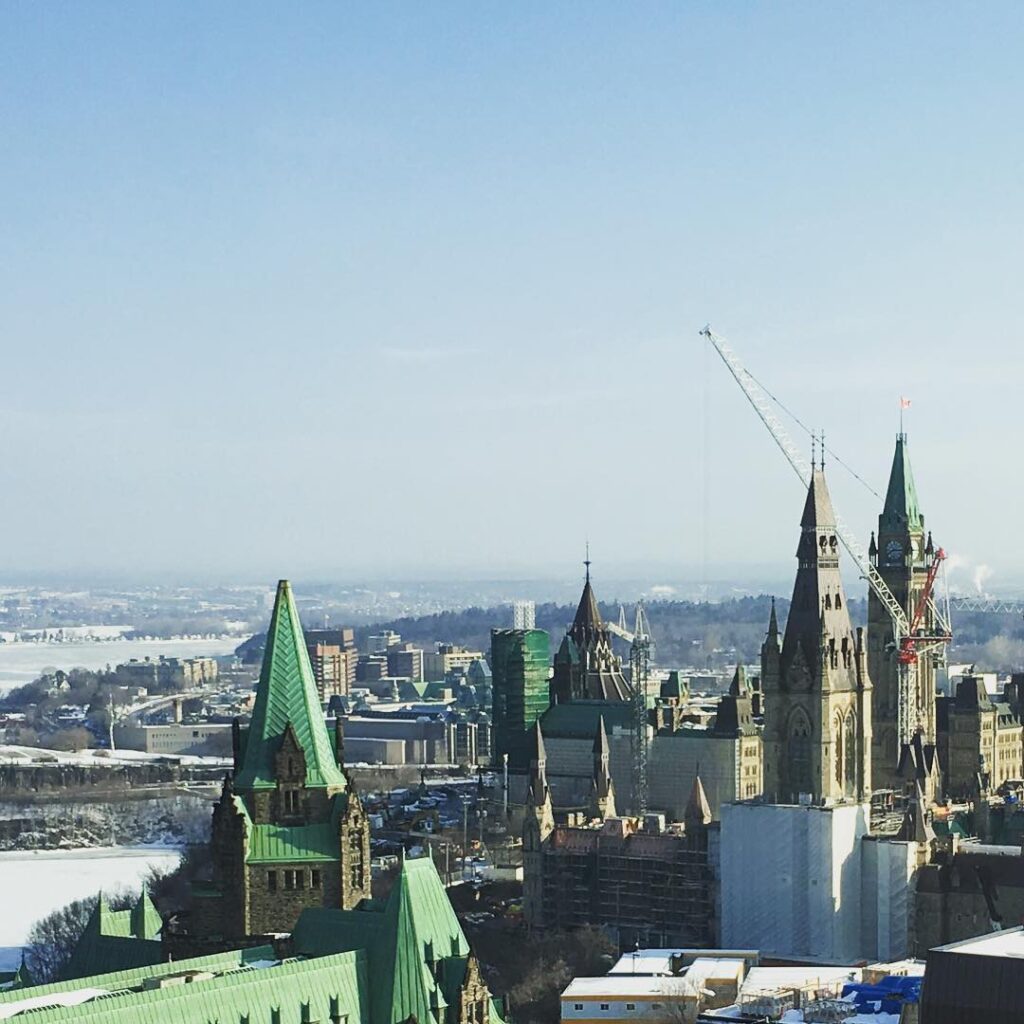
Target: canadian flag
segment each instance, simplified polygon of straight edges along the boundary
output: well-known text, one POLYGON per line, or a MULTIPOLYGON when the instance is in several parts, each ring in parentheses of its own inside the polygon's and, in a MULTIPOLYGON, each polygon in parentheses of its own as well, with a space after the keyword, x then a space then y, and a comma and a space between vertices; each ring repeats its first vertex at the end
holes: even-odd
POLYGON ((900 409, 906 409, 911 407, 911 399, 901 396, 900 399, 900 409))

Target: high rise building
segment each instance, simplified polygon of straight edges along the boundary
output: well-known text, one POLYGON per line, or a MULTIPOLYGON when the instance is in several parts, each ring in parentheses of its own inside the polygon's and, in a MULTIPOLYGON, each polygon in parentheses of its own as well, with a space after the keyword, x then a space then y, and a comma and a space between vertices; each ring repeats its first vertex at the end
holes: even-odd
POLYGON ((513 620, 513 628, 523 630, 535 628, 535 602, 528 600, 517 600, 512 602, 513 620))
POLYGON ((552 697, 555 702, 562 703, 573 700, 593 700, 626 701, 631 699, 631 688, 622 671, 621 659, 612 650, 610 634, 602 619, 591 583, 587 560, 585 584, 573 623, 569 628, 554 658, 554 672, 552 682, 552 697))
POLYGON ((516 769, 525 769, 529 756, 529 733, 534 724, 549 705, 549 635, 543 630, 518 630, 496 629, 491 631, 491 680, 493 737, 492 756, 495 763, 500 764, 505 754, 509 755, 510 764, 516 769))
MULTIPOLYGON (((878 520, 877 538, 873 533, 869 554, 886 584, 907 615, 912 620, 934 556, 934 546, 920 509, 907 449, 907 436, 901 432, 897 438, 883 509, 878 520)), ((901 756, 898 739, 899 687, 900 668, 893 645, 892 621, 884 605, 869 588, 868 600, 867 666, 872 685, 872 789, 897 789, 901 784, 897 769, 901 756)), ((926 655, 919 658, 916 667, 916 700, 926 756, 933 757, 936 740, 936 686, 934 661, 926 655)), ((924 629, 928 632, 934 625, 930 614, 925 614, 924 629)))
POLYGON ((211 834, 212 880, 196 888, 193 938, 208 946, 246 945, 252 937, 290 932, 303 909, 310 907, 352 908, 371 895, 369 823, 341 763, 341 732, 337 729, 333 743, 328 733, 290 584, 281 580, 271 620, 252 718, 247 730, 236 729, 234 768, 214 809, 211 834))
POLYGON ((863 801, 870 790, 871 717, 871 685, 866 665, 862 629, 852 630, 839 568, 839 546, 834 512, 822 469, 815 466, 804 508, 797 554, 798 564, 789 615, 780 649, 778 625, 773 604, 767 637, 762 649, 762 682, 765 706, 764 725, 765 793, 769 800, 783 803, 807 800, 814 804, 863 801))
POLYGON ((352 628, 305 630, 305 642, 321 703, 326 703, 333 695, 347 695, 356 680, 357 649, 352 628))

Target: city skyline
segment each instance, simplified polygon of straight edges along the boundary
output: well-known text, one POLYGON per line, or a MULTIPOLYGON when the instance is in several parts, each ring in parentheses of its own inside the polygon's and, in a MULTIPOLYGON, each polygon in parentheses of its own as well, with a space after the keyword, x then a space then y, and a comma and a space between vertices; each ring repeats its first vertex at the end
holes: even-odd
MULTIPOLYGON (((233 10, 136 12, 5 7, 0 111, 11 145, 0 178, 6 199, 0 317, 7 348, 0 414, 6 432, 5 573, 337 578, 526 575, 574 564, 586 537, 608 577, 636 566, 692 566, 696 575, 751 565, 788 577, 800 485, 698 331, 710 319, 766 385, 881 493, 905 394, 911 457, 928 523, 969 586, 997 587, 1023 572, 1008 515, 1021 496, 1003 467, 1020 367, 1020 320, 1010 303, 1021 220, 1020 140, 1003 125, 1023 85, 1012 42, 1024 24, 1019 8, 993 4, 983 21, 949 9, 928 18, 879 6, 847 11, 757 4, 740 13, 690 7, 631 16, 608 5, 579 10, 460 8, 445 21, 436 12, 308 8, 294 16, 257 6, 242 23, 233 10)), ((827 473, 838 508, 865 545, 881 502, 831 463, 827 473)))

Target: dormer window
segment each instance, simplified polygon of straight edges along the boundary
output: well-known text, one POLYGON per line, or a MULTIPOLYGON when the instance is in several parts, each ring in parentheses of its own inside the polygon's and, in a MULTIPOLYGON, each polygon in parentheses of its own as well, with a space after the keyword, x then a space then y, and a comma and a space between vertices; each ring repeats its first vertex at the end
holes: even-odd
POLYGON ((284 812, 289 815, 294 815, 300 813, 300 795, 298 789, 287 789, 283 791, 284 803, 284 812))

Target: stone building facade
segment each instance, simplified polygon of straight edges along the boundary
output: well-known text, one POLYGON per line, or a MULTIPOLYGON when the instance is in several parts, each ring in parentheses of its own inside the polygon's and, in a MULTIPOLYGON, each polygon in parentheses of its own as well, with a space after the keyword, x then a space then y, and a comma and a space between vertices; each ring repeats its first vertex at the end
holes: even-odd
MULTIPOLYGON (((883 510, 879 516, 877 537, 872 533, 869 556, 891 592, 912 622, 934 557, 935 548, 920 508, 908 454, 906 434, 900 433, 897 439, 883 510)), ((867 666, 872 685, 872 789, 900 789, 907 780, 899 768, 901 753, 898 737, 898 707, 900 668, 893 643, 893 629, 889 613, 870 587, 868 593, 868 637, 867 666)), ((932 657, 927 654, 920 656, 914 669, 919 728, 927 757, 931 758, 937 736, 935 663, 932 657)), ((927 634, 933 631, 934 623, 931 611, 925 611, 921 629, 927 634)), ((931 799, 935 794, 930 791, 925 794, 931 799)))
POLYGON ((814 804, 863 801, 869 795, 872 725, 871 683, 866 664, 863 630, 851 627, 840 570, 836 520, 822 468, 814 467, 801 521, 801 535, 797 550, 798 568, 781 647, 774 604, 761 659, 764 703, 765 795, 770 800, 785 804, 808 798, 814 804))
POLYGON ((247 730, 235 729, 235 770, 226 780, 212 818, 212 881, 195 886, 190 936, 205 947, 240 945, 260 936, 290 932, 302 911, 311 907, 352 908, 371 894, 369 822, 344 770, 340 727, 332 741, 326 726, 290 586, 285 580, 278 587, 251 724, 247 730))

